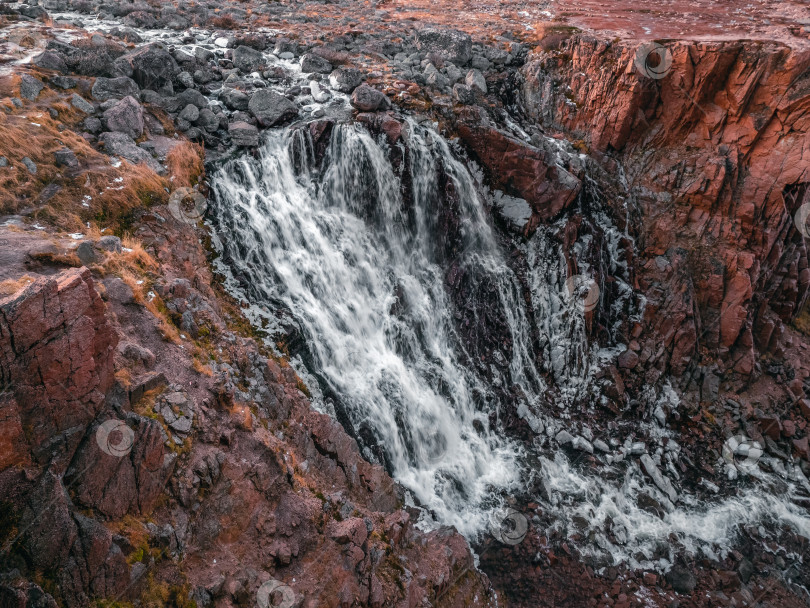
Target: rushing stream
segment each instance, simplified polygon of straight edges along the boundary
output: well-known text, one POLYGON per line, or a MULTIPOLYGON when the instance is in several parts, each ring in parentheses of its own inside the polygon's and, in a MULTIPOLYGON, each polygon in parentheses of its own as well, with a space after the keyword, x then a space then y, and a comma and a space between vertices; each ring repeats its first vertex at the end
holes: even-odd
MULTIPOLYGON (((727 552, 739 525, 785 524, 810 537, 810 522, 789 498, 808 483, 799 472, 789 471, 786 483, 761 473, 763 488, 749 483, 736 495, 708 503, 684 492, 674 500, 643 475, 629 443, 609 445, 611 455, 601 457, 607 475, 582 471, 555 444, 553 437, 566 427, 566 403, 587 389, 601 358, 611 353, 588 345, 582 308, 565 287, 565 265, 548 229, 541 229, 522 247, 528 268, 524 285, 506 260, 507 251, 490 221, 481 188, 441 135, 408 121, 405 147, 393 151, 358 125, 336 125, 323 159, 318 159, 306 128, 270 131, 257 159, 246 156, 227 162, 213 178, 213 221, 227 266, 245 297, 267 318, 301 338, 303 362, 326 410, 332 407, 357 436, 368 457, 379 460, 439 522, 453 525, 471 538, 477 538, 506 497, 542 487, 535 498, 555 516, 563 534, 571 534, 572 522, 585 521, 591 530, 584 550, 645 567, 666 568, 674 553, 659 548, 675 532, 687 550, 711 556, 727 552), (499 425, 506 405, 515 408, 537 435, 533 443, 514 440, 499 425), (638 506, 640 493, 654 497, 664 514, 654 514, 638 506), (558 400, 543 407, 548 381, 556 384, 558 400)), ((666 448, 650 444, 651 459, 676 481, 677 444, 671 441, 666 448)), ((653 441, 672 434, 653 422, 644 422, 653 441)), ((629 297, 630 287, 617 278, 623 298, 629 297)), ((676 401, 670 390, 654 398, 676 401)))

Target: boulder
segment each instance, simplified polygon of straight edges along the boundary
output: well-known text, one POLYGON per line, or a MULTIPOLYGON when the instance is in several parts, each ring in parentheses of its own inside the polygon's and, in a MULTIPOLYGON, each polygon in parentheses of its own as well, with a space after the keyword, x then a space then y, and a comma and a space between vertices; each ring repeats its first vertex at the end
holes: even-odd
POLYGON ((131 96, 127 96, 103 113, 103 118, 108 130, 125 134, 134 139, 140 137, 143 133, 144 126, 143 109, 136 99, 131 96))
POLYGON ((104 147, 108 154, 118 156, 125 159, 134 164, 143 163, 157 172, 161 172, 162 168, 158 162, 145 150, 139 147, 131 137, 125 133, 117 132, 104 132, 99 137, 99 141, 104 147))
POLYGON ((244 147, 254 147, 258 145, 258 129, 254 126, 248 123, 240 121, 237 121, 229 124, 228 129, 229 134, 234 145, 244 147))
POLYGON ((56 52, 47 50, 33 58, 32 62, 37 66, 43 69, 64 73, 68 72, 68 67, 64 57, 60 54, 56 52))
POLYGON ((249 100, 249 96, 240 90, 229 88, 224 88, 220 95, 220 99, 228 109, 244 111, 248 109, 249 100))
POLYGON ((354 68, 339 67, 332 71, 329 77, 330 85, 343 93, 350 93, 362 83, 363 77, 360 71, 354 68))
POLYGON ((333 66, 328 60, 313 53, 307 53, 301 57, 301 69, 303 73, 309 73, 330 74, 333 70, 333 66))
POLYGON ((249 102, 248 108, 251 113, 259 122, 262 126, 269 127, 275 125, 298 115, 298 108, 295 104, 285 97, 271 90, 264 89, 254 93, 249 102))
POLYGON ((484 77, 480 70, 476 69, 470 69, 466 76, 465 82, 470 88, 474 87, 486 95, 487 92, 487 85, 484 77))
POLYGON ((22 74, 20 84, 20 96, 25 99, 32 100, 30 101, 36 100, 45 85, 39 80, 27 74, 22 74))
POLYGON ((264 58, 261 52, 250 47, 242 45, 234 49, 232 60, 235 67, 245 73, 250 73, 258 70, 265 62, 264 58))
POLYGON ((71 98, 71 105, 75 108, 86 114, 91 114, 95 111, 95 107, 81 96, 75 92, 71 98))
POLYGON ((444 60, 460 66, 466 65, 472 57, 472 41, 469 35, 459 31, 451 29, 425 28, 417 33, 416 42, 417 48, 424 53, 434 53, 438 55, 444 60))
POLYGON ((91 93, 93 98, 99 101, 105 101, 109 99, 119 99, 128 96, 136 96, 139 92, 139 88, 135 81, 128 77, 122 76, 123 77, 109 78, 101 77, 97 78, 92 88, 91 93))
POLYGON ((388 107, 388 99, 383 93, 363 83, 355 89, 351 96, 351 105, 361 111, 375 111, 379 109, 384 109, 388 107))
POLYGON ((130 68, 132 77, 141 89, 149 89, 159 92, 165 91, 170 93, 173 79, 180 71, 178 64, 169 52, 160 43, 154 43, 139 48, 122 56, 116 61, 116 65, 125 70, 130 68))

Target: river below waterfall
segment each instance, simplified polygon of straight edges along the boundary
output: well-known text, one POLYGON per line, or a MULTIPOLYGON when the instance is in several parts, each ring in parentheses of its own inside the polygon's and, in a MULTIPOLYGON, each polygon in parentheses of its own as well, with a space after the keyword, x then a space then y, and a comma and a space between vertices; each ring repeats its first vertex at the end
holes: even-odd
MULTIPOLYGON (((588 308, 567 280, 566 265, 552 226, 541 228, 527 242, 507 234, 492 221, 490 196, 472 169, 433 128, 408 121, 403 144, 393 148, 358 124, 335 125, 326 150, 318 153, 306 127, 271 131, 256 158, 247 155, 225 162, 212 177, 212 221, 221 255, 219 262, 231 288, 251 303, 253 320, 290 343, 318 406, 338 417, 357 439, 367 458, 382 462, 425 511, 424 524, 453 524, 475 544, 491 527, 492 515, 507 503, 537 502, 547 517, 531 517, 530 523, 578 540, 578 548, 601 564, 621 562, 666 571, 680 550, 714 559, 728 553, 740 525, 759 527, 761 536, 777 538, 781 525, 810 538, 810 523, 794 499, 806 497, 810 486, 798 467, 782 468, 784 475, 755 470, 727 496, 709 482, 698 491, 679 485, 677 434, 654 418, 639 423, 634 436, 618 439, 596 423, 567 442, 563 434, 601 398, 593 378, 605 361, 615 356, 619 344, 593 345, 585 332, 588 308), (512 412, 518 415, 524 430, 516 433, 512 412), (645 474, 642 466, 653 467, 658 476, 645 474)), ((607 306, 630 308, 637 315, 641 305, 623 276, 621 254, 615 249, 609 253, 615 295, 607 306)), ((655 408, 678 408, 677 392, 665 385, 642 396, 655 408)), ((612 244, 621 236, 605 212, 595 208, 594 217, 612 244)))

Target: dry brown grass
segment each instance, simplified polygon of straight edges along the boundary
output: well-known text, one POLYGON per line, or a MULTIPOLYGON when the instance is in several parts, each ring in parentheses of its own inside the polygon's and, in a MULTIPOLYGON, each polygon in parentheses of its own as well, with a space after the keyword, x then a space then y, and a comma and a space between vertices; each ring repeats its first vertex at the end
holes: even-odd
POLYGON ((797 330, 810 337, 810 300, 809 298, 803 309, 796 317, 793 323, 797 330))
POLYGON ((219 16, 213 17, 209 19, 209 25, 214 28, 227 29, 238 29, 240 25, 232 16, 228 15, 219 16))
POLYGON ((204 175, 204 150, 202 145, 186 141, 174 147, 168 154, 166 158, 166 162, 169 172, 172 177, 172 182, 174 187, 191 187, 199 183, 204 175))
POLYGON ((3 297, 15 294, 35 281, 37 278, 27 274, 15 279, 8 279, 0 282, 0 297, 3 297))

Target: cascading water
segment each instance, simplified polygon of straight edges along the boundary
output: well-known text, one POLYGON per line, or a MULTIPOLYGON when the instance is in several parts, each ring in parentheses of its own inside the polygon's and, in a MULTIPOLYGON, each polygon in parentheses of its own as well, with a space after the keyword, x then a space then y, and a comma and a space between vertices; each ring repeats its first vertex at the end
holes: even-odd
POLYGON ((498 494, 515 490, 520 480, 521 448, 491 427, 498 409, 490 387, 494 384, 522 385, 528 393, 540 382, 530 356, 528 325, 515 278, 502 259, 470 176, 439 136, 411 122, 408 135, 410 200, 403 199, 402 176, 396 173, 382 147, 358 125, 335 126, 322 168, 316 168, 310 146, 300 132, 271 133, 257 160, 245 157, 228 164, 214 181, 218 230, 229 237, 224 245, 227 259, 244 275, 250 277, 249 296, 258 302, 273 302, 291 314, 306 338, 311 366, 336 396, 355 430, 368 429, 381 447, 393 475, 442 521, 472 535, 486 523, 486 507, 496 506, 498 494), (446 288, 447 274, 463 275, 468 293, 493 295, 509 330, 509 353, 494 354, 507 365, 482 367, 458 330, 481 327, 482 319, 461 318, 446 288), (450 195, 458 223, 448 227, 439 210, 450 195))
MULTIPOLYGON (((541 227, 521 248, 527 260, 523 284, 513 271, 487 217, 484 202, 468 169, 454 157, 446 141, 435 132, 409 121, 404 144, 393 150, 357 125, 336 125, 321 161, 305 128, 270 132, 257 158, 245 156, 226 163, 213 178, 213 219, 226 265, 241 281, 240 291, 269 319, 291 319, 306 346, 305 363, 325 394, 335 396, 341 416, 365 445, 367 457, 383 459, 393 475, 439 520, 476 539, 505 495, 540 487, 538 499, 563 535, 571 536, 586 522, 589 532, 582 552, 649 568, 665 569, 673 558, 672 533, 688 551, 720 555, 732 543, 738 525, 787 525, 810 537, 810 522, 789 498, 808 484, 797 469, 788 485, 765 473, 757 476, 765 487, 781 486, 785 499, 750 483, 735 496, 710 502, 684 492, 675 505, 641 470, 629 441, 612 443, 596 470, 575 465, 551 440, 571 419, 575 402, 595 402, 594 371, 619 351, 589 345, 582 308, 566 287, 567 266, 553 235, 560 227, 541 227), (506 407, 514 408, 537 435, 532 442, 519 442, 503 430, 500 419, 506 407), (555 404, 543 406, 548 388, 556 390, 555 404), (658 514, 640 502, 642 494, 660 507, 658 514), (554 382, 549 388, 538 370, 554 382)), ((592 213, 604 236, 616 293, 609 305, 633 308, 617 242, 623 237, 600 208, 592 213)), ((672 433, 654 422, 638 422, 638 432, 650 438, 650 461, 676 479, 677 443, 655 444, 672 433)), ((651 389, 651 399, 676 399, 669 390, 656 397, 651 389)), ((582 255, 579 272, 587 272, 582 255)))

